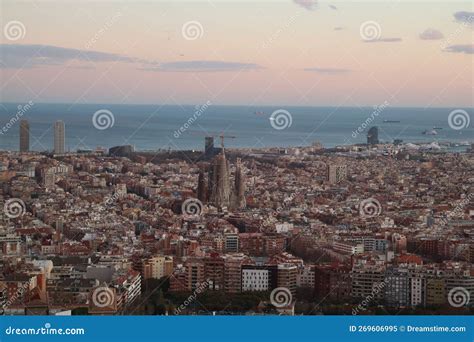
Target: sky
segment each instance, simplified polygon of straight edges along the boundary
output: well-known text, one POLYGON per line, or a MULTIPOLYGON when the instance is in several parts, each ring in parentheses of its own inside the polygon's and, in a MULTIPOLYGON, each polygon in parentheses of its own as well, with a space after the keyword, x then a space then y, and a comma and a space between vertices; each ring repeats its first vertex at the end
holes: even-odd
POLYGON ((388 101, 394 106, 439 107, 473 107, 473 53, 474 15, 472 1, 314 1, 310 0, 264 1, 232 1, 216 0, 194 1, 19 1, 1 0, 0 102, 29 102, 156 104, 201 104, 210 101, 214 104, 324 106, 372 106, 388 101))

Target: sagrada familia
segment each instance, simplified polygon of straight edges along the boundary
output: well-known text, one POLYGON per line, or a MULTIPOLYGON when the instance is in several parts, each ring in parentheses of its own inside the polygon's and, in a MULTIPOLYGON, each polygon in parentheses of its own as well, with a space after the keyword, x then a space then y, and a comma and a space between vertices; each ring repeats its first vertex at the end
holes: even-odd
POLYGON ((242 164, 240 158, 237 159, 234 175, 234 183, 231 182, 230 169, 229 161, 226 158, 224 148, 222 148, 220 153, 214 157, 207 171, 203 166, 199 173, 197 195, 199 200, 204 203, 208 203, 219 209, 227 208, 232 210, 239 209, 244 209, 246 206, 245 191, 245 178, 242 168, 242 164))

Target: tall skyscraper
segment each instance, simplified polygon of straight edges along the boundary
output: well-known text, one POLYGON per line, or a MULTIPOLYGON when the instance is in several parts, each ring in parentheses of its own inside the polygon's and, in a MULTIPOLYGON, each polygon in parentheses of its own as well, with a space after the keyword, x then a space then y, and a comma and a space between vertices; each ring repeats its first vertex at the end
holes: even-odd
POLYGON ((65 125, 63 121, 60 120, 55 122, 54 133, 54 153, 57 154, 64 154, 65 152, 65 125))
POLYGON ((28 152, 29 150, 29 122, 24 119, 20 121, 20 139, 19 144, 20 142, 20 152, 28 152))
POLYGON ((214 154, 214 137, 210 136, 206 136, 205 139, 205 156, 208 157, 212 157, 214 154))
POLYGON ((379 143, 378 134, 378 127, 376 126, 374 126, 370 128, 367 135, 367 144, 370 145, 374 145, 379 143))

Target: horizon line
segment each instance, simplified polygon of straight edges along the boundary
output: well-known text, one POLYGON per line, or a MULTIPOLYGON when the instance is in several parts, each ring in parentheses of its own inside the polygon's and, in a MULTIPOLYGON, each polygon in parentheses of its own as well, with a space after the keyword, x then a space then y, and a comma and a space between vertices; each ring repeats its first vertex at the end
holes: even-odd
MULTIPOLYGON (((358 106, 334 105, 299 105, 289 104, 283 105, 263 104, 256 106, 257 105, 234 104, 212 104, 209 106, 224 107, 268 107, 283 108, 290 107, 313 108, 372 108, 381 104, 377 104, 358 106)), ((70 105, 71 107, 83 105, 94 105, 131 106, 188 106, 193 107, 202 103, 192 103, 194 104, 186 103, 182 104, 170 103, 107 103, 79 103, 75 104, 71 102, 34 102, 34 104, 45 105, 70 105)), ((427 110, 430 109, 442 109, 463 108, 474 109, 474 107, 466 106, 441 106, 434 107, 412 106, 405 105, 399 106, 392 106, 390 105, 386 108, 396 108, 419 109, 427 110)), ((15 105, 20 105, 33 100, 29 100, 27 101, 19 101, 13 102, 9 101, 5 102, 0 102, 0 105, 4 105, 8 104, 15 105)))

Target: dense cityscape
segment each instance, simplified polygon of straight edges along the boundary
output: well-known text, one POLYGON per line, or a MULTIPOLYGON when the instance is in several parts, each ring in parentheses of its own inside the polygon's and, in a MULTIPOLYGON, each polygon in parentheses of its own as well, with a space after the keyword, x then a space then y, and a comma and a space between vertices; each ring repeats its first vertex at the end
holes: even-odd
POLYGON ((54 151, 30 152, 30 122, 22 119, 19 123, 19 152, 0 151, 0 200, 3 209, 0 213, 0 244, 2 255, 0 286, 0 304, 4 315, 56 314, 61 315, 217 315, 426 314, 469 314, 474 302, 474 191, 474 144, 465 152, 448 152, 433 144, 422 146, 400 142, 380 143, 376 125, 367 131, 367 143, 326 148, 317 142, 306 147, 233 149, 230 138, 224 134, 204 138, 203 151, 161 151, 156 153, 135 151, 133 146, 118 146, 108 149, 66 151, 65 140, 67 128, 62 120, 54 123, 54 151))
POLYGON ((0 0, 0 341, 67 340, 81 341, 260 342, 448 342, 474 342, 474 13, 472 0, 398 1, 273 0, 269 1, 192 0, 102 1, 34 1, 0 0))

